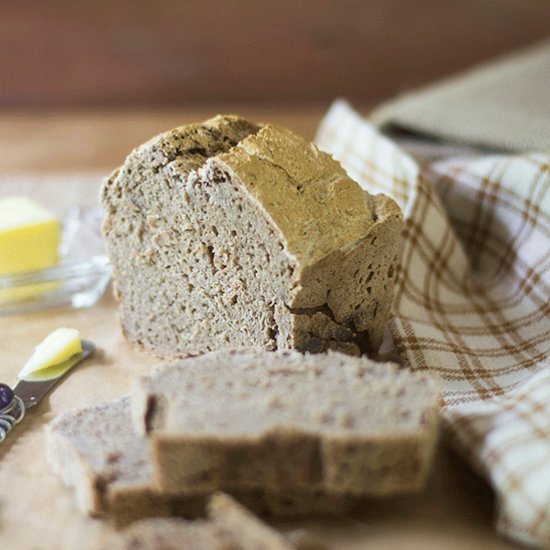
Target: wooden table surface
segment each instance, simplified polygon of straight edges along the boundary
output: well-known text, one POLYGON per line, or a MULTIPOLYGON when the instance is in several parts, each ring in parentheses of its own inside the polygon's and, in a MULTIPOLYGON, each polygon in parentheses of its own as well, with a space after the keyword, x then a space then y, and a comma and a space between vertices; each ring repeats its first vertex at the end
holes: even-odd
MULTIPOLYGON (((52 330, 60 326, 79 328, 83 336, 97 343, 101 351, 63 382, 37 410, 33 411, 0 448, 0 547, 23 549, 97 549, 112 531, 103 521, 84 517, 77 511, 72 491, 64 487, 47 465, 43 425, 61 411, 117 397, 127 392, 132 378, 149 370, 157 360, 131 350, 120 334, 113 301, 109 291, 94 308, 79 311, 59 310, 0 318, 0 380, 13 384, 20 368, 36 344, 52 330)), ((186 122, 201 120, 217 112, 236 112, 256 120, 269 121, 286 126, 309 138, 313 137, 316 126, 327 106, 323 105, 292 109, 273 106, 214 105, 209 107, 157 112, 0 113, 0 196, 15 190, 6 173, 33 174, 15 184, 20 192, 29 193, 60 211, 70 203, 88 204, 95 200, 101 176, 116 166, 132 148, 154 134, 186 122), (91 169, 95 174, 85 176, 91 169)), ((275 522, 283 529, 306 525, 334 548, 447 549, 514 548, 511 544, 497 537, 492 526, 493 498, 491 490, 442 442, 426 491, 421 495, 367 503, 346 519, 313 519, 293 522, 275 522)))

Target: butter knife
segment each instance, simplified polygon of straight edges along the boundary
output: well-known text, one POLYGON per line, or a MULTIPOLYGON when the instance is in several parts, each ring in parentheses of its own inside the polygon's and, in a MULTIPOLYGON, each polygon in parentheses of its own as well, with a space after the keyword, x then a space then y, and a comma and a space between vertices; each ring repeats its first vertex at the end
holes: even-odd
POLYGON ((81 339, 82 351, 74 355, 66 361, 39 371, 19 380, 13 389, 5 384, 0 384, 0 431, 0 443, 4 441, 15 425, 21 422, 27 410, 37 405, 54 386, 79 364, 93 354, 96 348, 91 341, 81 339))

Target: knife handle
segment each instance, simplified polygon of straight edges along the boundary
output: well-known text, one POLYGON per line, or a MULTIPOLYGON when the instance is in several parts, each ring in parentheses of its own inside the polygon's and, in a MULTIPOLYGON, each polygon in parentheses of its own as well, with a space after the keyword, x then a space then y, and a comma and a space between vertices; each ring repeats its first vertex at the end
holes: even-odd
POLYGON ((12 401, 7 406, 0 410, 0 444, 7 438, 13 427, 21 421, 25 415, 26 409, 24 403, 20 397, 14 394, 12 401))

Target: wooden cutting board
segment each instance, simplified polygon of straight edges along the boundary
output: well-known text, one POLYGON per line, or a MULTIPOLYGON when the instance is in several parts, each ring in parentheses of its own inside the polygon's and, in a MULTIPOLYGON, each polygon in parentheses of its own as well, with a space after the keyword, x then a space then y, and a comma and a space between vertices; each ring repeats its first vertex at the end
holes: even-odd
MULTIPOLYGON (((22 549, 99 549, 113 532, 104 521, 83 516, 77 509, 73 493, 51 472, 46 459, 44 425, 62 411, 111 399, 127 394, 133 378, 149 371, 158 360, 133 350, 125 341, 119 328, 115 304, 109 289, 98 304, 90 309, 74 310, 64 309, 0 318, 0 380, 13 385, 19 370, 38 342, 54 329, 63 326, 78 328, 84 337, 96 343, 99 349, 95 356, 69 375, 36 410, 32 411, 0 447, 0 547, 22 549)), ((509 544, 495 536, 492 524, 492 495, 485 483, 474 475, 465 464, 442 444, 426 491, 421 495, 367 503, 348 517, 339 519, 319 518, 289 522, 273 522, 280 528, 308 527, 332 548, 393 549, 512 548, 509 544)), ((29 194, 60 213, 71 204, 95 204, 102 173, 65 173, 46 176, 0 177, 0 196, 15 192, 29 194)))

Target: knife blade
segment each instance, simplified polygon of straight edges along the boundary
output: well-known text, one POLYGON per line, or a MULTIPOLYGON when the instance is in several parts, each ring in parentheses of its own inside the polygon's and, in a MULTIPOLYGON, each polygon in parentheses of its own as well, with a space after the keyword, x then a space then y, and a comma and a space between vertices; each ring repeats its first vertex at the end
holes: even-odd
POLYGON ((73 356, 66 361, 30 375, 24 379, 20 379, 13 389, 14 394, 20 398, 24 404, 26 409, 36 406, 51 389, 71 371, 79 364, 94 353, 96 346, 90 341, 81 339, 82 350, 83 351, 73 356))

